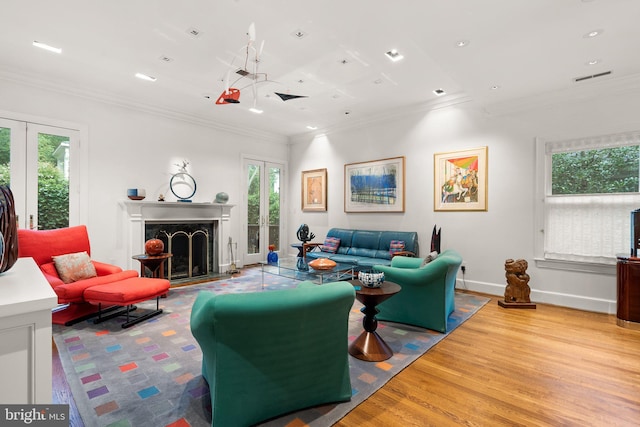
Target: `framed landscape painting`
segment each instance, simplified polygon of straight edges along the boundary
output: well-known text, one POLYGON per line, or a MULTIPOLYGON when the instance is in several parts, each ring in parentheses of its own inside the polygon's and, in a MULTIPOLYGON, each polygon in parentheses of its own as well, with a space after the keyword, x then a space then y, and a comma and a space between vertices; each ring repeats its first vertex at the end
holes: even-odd
POLYGON ((323 169, 319 169, 306 171, 302 171, 302 211, 327 211, 327 168, 323 169))
POLYGON ((404 212, 405 206, 405 157, 400 157, 355 163, 346 164, 344 173, 345 189, 345 212, 404 212))
POLYGON ((434 154, 434 211, 487 211, 487 146, 473 149, 434 154))

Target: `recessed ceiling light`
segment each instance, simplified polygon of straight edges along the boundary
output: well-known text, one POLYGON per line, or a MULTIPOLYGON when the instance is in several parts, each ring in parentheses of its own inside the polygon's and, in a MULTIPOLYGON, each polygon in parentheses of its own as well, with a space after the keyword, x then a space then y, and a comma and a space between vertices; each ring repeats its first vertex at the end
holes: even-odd
POLYGON ((264 111, 257 108, 253 107, 248 109, 250 110, 248 111, 250 111, 256 114, 262 114, 263 112, 264 111))
POLYGON ((173 60, 173 59, 167 56, 163 55, 159 57, 159 59, 164 62, 172 62, 173 60))
POLYGON ((432 92, 437 96, 442 96, 446 94, 446 93, 443 89, 439 88, 441 89, 437 89, 432 92))
POLYGON ((302 38, 306 37, 307 34, 303 31, 299 29, 289 34, 298 39, 302 39, 302 38))
POLYGON ((587 38, 592 38, 600 35, 605 31, 601 29, 596 29, 598 30, 593 30, 583 35, 585 36, 582 37, 587 38))
POLYGON ((501 88, 502 87, 498 85, 494 85, 489 88, 492 90, 497 90, 501 88))
POLYGON ((152 76, 141 73, 136 73, 135 76, 140 79, 148 81, 154 82, 158 79, 157 78, 152 76))
POLYGON ((379 78, 373 81, 375 82, 372 83, 379 85, 377 84, 382 84, 383 82, 383 80, 379 78))
POLYGON ((592 65, 595 65, 601 63, 601 60, 597 59, 594 59, 589 61, 585 64, 590 66, 592 65))
POLYGON ((44 43, 36 41, 33 41, 32 45, 55 53, 61 54, 62 50, 61 48, 54 47, 44 43))
POLYGON ((459 40, 455 42, 455 46, 460 48, 461 47, 465 47, 471 42, 468 40, 459 40))
POLYGON ((401 60, 405 57, 399 53, 396 49, 393 49, 385 53, 385 54, 391 61, 396 62, 401 60))
POLYGON ((318 128, 317 126, 313 126, 310 125, 306 126, 307 129, 312 130, 317 130, 318 128))

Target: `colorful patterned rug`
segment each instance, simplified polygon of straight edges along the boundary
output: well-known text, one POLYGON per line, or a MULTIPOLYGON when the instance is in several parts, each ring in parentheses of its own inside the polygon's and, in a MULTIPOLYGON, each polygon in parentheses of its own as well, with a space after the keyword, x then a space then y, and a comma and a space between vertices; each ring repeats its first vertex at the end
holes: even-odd
MULTIPOLYGON (((295 287, 299 281, 265 274, 263 284, 259 269, 245 269, 240 276, 208 283, 172 289, 166 299, 161 299, 163 314, 125 330, 120 327, 121 319, 113 319, 97 325, 89 321, 67 327, 53 324, 53 334, 67 378, 80 413, 86 426, 158 427, 209 426, 211 422, 211 408, 207 385, 201 375, 202 354, 189 329, 190 309, 198 292, 204 290, 220 293, 230 293, 264 291, 295 287)), ((366 362, 350 357, 350 370, 353 394, 350 402, 325 405, 296 412, 265 422, 262 426, 331 426, 447 335, 419 328, 380 321, 377 331, 394 351, 394 356, 385 362, 366 362)), ((449 317, 448 330, 452 331, 488 302, 487 298, 461 293, 456 293, 456 311, 449 317)), ((349 341, 354 340, 362 330, 361 304, 356 301, 349 318, 349 341)), ((139 309, 156 307, 154 301, 138 304, 139 309)))

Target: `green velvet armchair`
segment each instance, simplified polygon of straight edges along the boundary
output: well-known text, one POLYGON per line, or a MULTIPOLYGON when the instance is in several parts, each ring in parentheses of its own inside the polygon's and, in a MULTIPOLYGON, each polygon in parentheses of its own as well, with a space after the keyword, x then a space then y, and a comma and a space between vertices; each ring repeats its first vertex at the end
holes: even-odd
POLYGON ((455 286, 457 273, 462 263, 462 258, 455 250, 449 249, 438 255, 436 259, 423 265, 424 259, 397 256, 392 259, 391 266, 375 265, 374 269, 385 273, 385 280, 399 284, 402 288, 400 293, 378 305, 379 312, 376 316, 378 320, 384 320, 412 325, 434 330, 445 333, 447 329, 447 320, 449 316, 455 309, 455 286))
POLYGON ((351 399, 351 387, 348 358, 348 317, 356 296, 353 286, 345 282, 335 282, 318 285, 302 281, 296 289, 250 293, 217 295, 206 291, 199 292, 191 312, 191 330, 203 353, 202 374, 209 385, 212 410, 212 426, 248 426, 290 412, 312 406, 351 399))

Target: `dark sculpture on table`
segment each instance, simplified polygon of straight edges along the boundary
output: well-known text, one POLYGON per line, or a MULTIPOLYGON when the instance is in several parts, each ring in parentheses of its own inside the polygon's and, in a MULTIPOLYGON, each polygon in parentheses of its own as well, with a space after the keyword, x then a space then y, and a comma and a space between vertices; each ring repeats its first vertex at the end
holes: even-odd
POLYGON ((307 224, 302 224, 297 231, 297 237, 303 244, 315 238, 315 234, 309 232, 309 228, 307 224))
POLYGON ((302 246, 299 251, 297 265, 298 270, 303 271, 308 271, 309 268, 306 262, 306 258, 304 255, 304 244, 309 241, 315 238, 315 234, 309 232, 309 228, 307 224, 302 224, 297 231, 297 238, 302 242, 302 246))
POLYGON ((530 288, 528 284, 530 277, 526 272, 528 265, 527 261, 523 259, 514 260, 508 258, 505 262, 505 274, 507 281, 504 297, 504 301, 500 300, 498 302, 499 305, 506 308, 536 308, 536 304, 530 302, 530 288))

